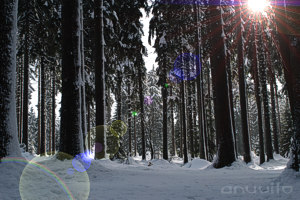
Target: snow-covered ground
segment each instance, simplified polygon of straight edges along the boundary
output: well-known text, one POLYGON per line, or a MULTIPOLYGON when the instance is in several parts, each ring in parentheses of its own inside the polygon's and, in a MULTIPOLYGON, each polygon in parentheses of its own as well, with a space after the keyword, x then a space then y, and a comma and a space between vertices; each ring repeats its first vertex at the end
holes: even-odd
POLYGON ((71 161, 61 161, 57 160, 53 157, 33 157, 27 154, 23 154, 28 160, 20 158, 6 158, 0 165, 0 200, 12 200, 16 199, 33 200, 53 199, 57 200, 72 199, 84 200, 88 199, 95 200, 148 200, 185 200, 232 200, 252 199, 250 200, 268 199, 272 200, 281 199, 288 200, 299 199, 300 195, 300 174, 284 169, 288 160, 276 154, 274 160, 261 166, 256 165, 258 158, 254 158, 254 162, 247 165, 240 160, 234 163, 233 166, 220 169, 215 169, 211 167, 209 162, 200 159, 196 159, 182 167, 182 160, 178 158, 174 159, 170 162, 163 160, 141 161, 140 157, 130 159, 127 164, 105 160, 93 160, 86 172, 78 172, 73 166, 71 161))

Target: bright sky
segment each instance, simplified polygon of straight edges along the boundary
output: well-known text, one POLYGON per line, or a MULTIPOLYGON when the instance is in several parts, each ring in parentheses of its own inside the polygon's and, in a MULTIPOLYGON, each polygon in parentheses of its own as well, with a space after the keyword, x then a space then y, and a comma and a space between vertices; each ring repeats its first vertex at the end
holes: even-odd
MULTIPOLYGON (((155 49, 151 46, 150 46, 148 42, 149 30, 149 24, 151 17, 152 19, 152 14, 150 13, 148 18, 144 10, 141 10, 143 14, 143 17, 140 21, 143 23, 144 27, 143 26, 144 36, 142 37, 142 41, 144 45, 147 49, 148 55, 148 57, 144 57, 145 63, 145 67, 146 65, 147 71, 153 70, 152 69, 154 64, 155 69, 157 66, 157 62, 155 62, 157 55, 158 54, 154 53, 155 49)), ((155 44, 154 43, 154 38, 151 42, 151 45, 155 44)))

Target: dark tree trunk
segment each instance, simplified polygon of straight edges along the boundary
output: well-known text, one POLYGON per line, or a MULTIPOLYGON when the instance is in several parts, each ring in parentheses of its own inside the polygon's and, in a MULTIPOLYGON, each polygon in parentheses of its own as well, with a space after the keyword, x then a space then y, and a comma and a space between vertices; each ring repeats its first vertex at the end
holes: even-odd
MULTIPOLYGON (((217 142, 215 140, 216 138, 214 136, 215 131, 213 126, 212 109, 212 100, 213 98, 211 96, 211 88, 210 73, 210 69, 208 65, 207 70, 207 79, 208 101, 208 110, 209 126, 208 130, 209 130, 210 139, 212 144, 216 144, 217 142)), ((216 151, 211 151, 214 149, 210 148, 210 157, 208 158, 210 161, 213 160, 214 152, 216 151)), ((234 119, 234 117, 232 114, 232 118, 234 119)), ((234 123, 234 121, 231 122, 234 123)), ((236 144, 235 145, 236 147, 236 144)))
POLYGON ((238 20, 242 24, 237 25, 238 41, 237 49, 238 57, 238 64, 239 84, 240 104, 241 110, 241 114, 242 132, 243 140, 244 158, 244 162, 248 163, 251 162, 250 149, 248 121, 247 109, 246 92, 246 84, 244 68, 244 49, 243 38, 242 25, 243 27, 242 18, 242 7, 240 6, 237 8, 238 20))
POLYGON ((22 124, 21 126, 22 114, 22 101, 23 77, 23 60, 23 56, 19 59, 20 61, 20 63, 17 70, 18 71, 17 76, 17 97, 16 95, 17 101, 17 109, 16 107, 17 116, 18 134, 18 139, 20 143, 22 141, 21 136, 21 130, 22 124))
POLYGON ((161 90, 163 103, 163 159, 168 160, 168 124, 168 108, 167 103, 168 93, 166 85, 165 87, 166 79, 166 59, 164 62, 163 71, 164 69, 162 80, 162 86, 161 90))
MULTIPOLYGON (((194 97, 192 103, 193 107, 192 105, 193 115, 193 127, 194 135, 193 140, 194 138, 193 144, 194 142, 194 147, 195 157, 198 157, 199 147, 198 139, 199 137, 197 129, 197 111, 196 100, 194 97)), ((192 93, 195 94, 196 94, 196 87, 195 83, 197 82, 193 82, 193 89, 192 93)))
MULTIPOLYGON (((176 148, 175 134, 174 119, 174 103, 172 99, 171 104, 171 124, 172 140, 172 155, 175 156, 177 155, 176 148)), ((170 96, 174 95, 173 94, 173 88, 171 85, 170 90, 170 96)))
POLYGON ((38 152, 37 152, 39 156, 41 153, 41 67, 39 67, 38 84, 38 152))
MULTIPOLYGON (((142 146, 142 159, 145 160, 146 160, 146 154, 145 137, 145 133, 144 116, 144 100, 143 87, 142 76, 141 67, 138 68, 139 84, 139 97, 140 101, 141 115, 140 113, 141 119, 141 126, 142 146)), ((166 159, 168 158, 163 158, 166 159)))
POLYGON ((46 151, 46 118, 45 113, 46 109, 45 109, 46 91, 45 74, 45 68, 44 57, 41 57, 41 61, 40 65, 41 69, 41 148, 40 153, 41 155, 45 155, 46 151))
POLYGON ((80 0, 66 0, 62 2, 62 89, 61 112, 60 148, 60 152, 63 152, 73 156, 83 152, 83 143, 82 138, 83 138, 81 126, 82 121, 81 120, 81 86, 78 84, 81 79, 81 64, 80 34, 78 34, 80 31, 80 0))
POLYGON ((205 108, 204 91, 204 76, 203 78, 204 69, 201 69, 201 75, 200 73, 201 79, 201 86, 200 90, 201 94, 200 96, 201 96, 202 115, 203 127, 202 125, 203 133, 204 146, 205 152, 205 159, 208 160, 208 140, 207 129, 207 125, 206 112, 205 108))
POLYGON ((81 59, 81 81, 82 79, 81 88, 81 112, 82 130, 84 150, 87 150, 87 144, 86 140, 87 134, 86 113, 86 102, 85 79, 85 63, 84 44, 84 33, 83 14, 83 0, 80 0, 80 41, 81 59))
POLYGON ((56 129, 55 131, 56 127, 56 112, 55 114, 56 102, 55 98, 56 92, 56 70, 54 65, 52 73, 52 151, 54 155, 55 153, 55 149, 56 151, 55 144, 55 140, 56 138, 55 139, 56 129))
POLYGON ((191 156, 193 158, 195 157, 194 153, 194 146, 193 129, 193 120, 192 113, 193 115, 192 106, 192 83, 189 82, 187 85, 188 93, 187 104, 188 104, 187 108, 188 124, 188 132, 190 143, 189 148, 190 146, 190 150, 191 156))
POLYGON ((178 105, 180 114, 179 113, 180 123, 180 157, 183 158, 183 119, 182 119, 183 117, 182 112, 182 108, 180 107, 182 107, 180 104, 178 105))
MULTIPOLYGON (((266 58, 265 53, 265 49, 264 44, 260 44, 260 49, 262 49, 262 51, 259 55, 259 61, 260 65, 259 67, 261 86, 261 90, 263 102, 264 116, 264 122, 265 132, 264 130, 265 136, 265 145, 267 157, 267 161, 270 161, 268 160, 273 159, 273 153, 272 142, 270 126, 270 121, 269 102, 267 86, 266 65, 265 60, 266 58)), ((261 34, 260 43, 263 43, 263 37, 261 34)), ((259 29, 262 30, 262 28, 259 29)))
MULTIPOLYGON (((297 37, 298 40, 297 43, 292 46, 292 45, 289 46, 291 54, 290 55, 290 63, 294 73, 293 75, 294 77, 293 93, 294 117, 294 134, 292 140, 292 144, 291 151, 292 153, 291 158, 290 167, 296 171, 299 171, 300 147, 300 69, 299 65, 300 61, 300 44, 299 40, 300 36, 293 36, 294 41, 297 37)), ((300 11, 299 7, 297 11, 298 16, 300 16, 300 11)))
POLYGON ((95 49, 95 73, 96 79, 95 77, 96 84, 95 82, 96 99, 95 97, 96 103, 96 149, 98 145, 102 145, 103 151, 95 154, 95 158, 100 159, 105 158, 106 154, 106 134, 104 126, 106 125, 105 122, 105 78, 104 55, 104 36, 103 29, 104 31, 103 18, 103 0, 95 0, 95 34, 95 49))
POLYGON ((272 120, 273 136, 273 140, 274 150, 276 154, 279 154, 279 149, 278 132, 277 120, 276 111, 275 96, 275 92, 274 83, 276 82, 275 77, 270 68, 269 70, 270 86, 271 96, 272 120))
POLYGON ((210 8, 209 19, 214 19, 214 22, 210 22, 210 30, 213 30, 210 40, 212 56, 211 59, 213 88, 215 100, 214 107, 215 105, 215 113, 216 129, 218 140, 217 157, 213 165, 216 168, 220 168, 231 165, 235 160, 235 154, 234 141, 231 123, 230 114, 230 109, 228 89, 228 82, 226 70, 225 45, 224 40, 221 36, 223 31, 222 22, 222 18, 221 11, 215 6, 210 8), (215 30, 212 26, 216 26, 215 30))
POLYGON ((88 137, 87 135, 88 139, 88 150, 91 151, 91 110, 90 106, 91 107, 90 103, 87 103, 87 127, 88 137))
POLYGON ((137 156, 137 141, 136 128, 136 117, 134 114, 134 140, 135 144, 134 142, 135 146, 135 156, 137 156))
POLYGON ((186 129, 187 131, 186 123, 186 119, 185 102, 185 86, 184 81, 182 81, 181 86, 181 106, 182 114, 181 112, 182 118, 182 127, 183 147, 184 164, 188 162, 188 158, 187 145, 187 134, 186 129))
POLYGON ((2 1, 0 9, 0 52, 0 86, 1 84, 0 96, 0 159, 6 156, 20 157, 21 155, 19 148, 18 135, 16 116, 16 101, 15 97, 16 73, 16 47, 17 25, 17 9, 18 0, 5 0, 4 2, 2 1))
MULTIPOLYGON (((28 100, 29 95, 28 90, 29 92, 29 46, 28 42, 29 36, 29 16, 26 16, 26 28, 24 50, 25 50, 24 55, 24 82, 23 86, 24 90, 23 97, 23 116, 22 139, 22 143, 26 145, 26 151, 28 151, 28 112, 29 98, 28 100)), ((26 14, 28 14, 28 11, 29 9, 27 5, 26 11, 27 9, 26 14)))
POLYGON ((278 132, 280 138, 281 132, 281 122, 280 113, 279 102, 278 98, 279 100, 278 89, 276 81, 274 84, 275 84, 275 93, 276 107, 277 111, 278 127, 278 132))
MULTIPOLYGON (((117 76, 117 92, 116 96, 117 104, 117 120, 122 120, 122 79, 123 79, 122 75, 120 71, 118 71, 117 76)), ((119 145, 118 152, 114 155, 113 159, 124 159, 126 156, 126 154, 123 149, 123 139, 122 135, 119 135, 119 145)))
POLYGON ((254 80, 255 94, 257 109, 258 121, 259 141, 259 148, 260 160, 260 164, 263 164, 265 161, 264 140, 263 131, 262 109, 261 106, 261 96, 260 85, 258 69, 258 65, 257 55, 258 57, 257 50, 257 40, 256 36, 257 34, 256 23, 254 27, 252 33, 254 37, 253 56, 252 55, 253 63, 253 74, 254 80))
POLYGON ((129 142, 129 156, 131 156, 132 152, 132 133, 131 128, 132 130, 131 117, 131 83, 129 79, 128 82, 127 89, 128 89, 127 93, 128 109, 128 126, 129 142))
MULTIPOLYGON (((197 102, 198 112, 198 116, 199 140, 199 155, 201 159, 206 159, 205 149, 204 140, 203 126, 202 113, 202 104, 201 87, 201 83, 200 76, 198 76, 196 80, 197 92, 197 102)), ((196 55, 200 57, 200 33, 199 28, 196 28, 196 32, 197 44, 196 51, 196 55)), ((195 15, 196 27, 199 27, 199 12, 198 5, 196 4, 194 5, 195 13, 194 11, 195 15)))
MULTIPOLYGON (((22 143, 22 137, 23 129, 22 131, 23 123, 23 84, 24 86, 23 81, 23 65, 20 70, 20 80, 21 84, 20 87, 20 107, 19 122, 19 142, 22 143)), ((22 57, 22 66, 23 64, 23 60, 24 60, 22 57)))
POLYGON ((154 159, 154 151, 153 144, 152 135, 152 131, 154 127, 154 120, 155 122, 154 115, 154 107, 152 103, 152 110, 151 114, 152 112, 152 116, 151 125, 152 125, 150 129, 149 135, 150 143, 151 156, 151 160, 154 159))
POLYGON ((238 157, 237 150, 237 139, 235 123, 234 107, 233 98, 233 93, 232 80, 232 76, 231 61, 230 54, 226 59, 227 69, 228 79, 229 93, 230 111, 232 124, 232 128, 233 132, 236 152, 236 158, 238 157))

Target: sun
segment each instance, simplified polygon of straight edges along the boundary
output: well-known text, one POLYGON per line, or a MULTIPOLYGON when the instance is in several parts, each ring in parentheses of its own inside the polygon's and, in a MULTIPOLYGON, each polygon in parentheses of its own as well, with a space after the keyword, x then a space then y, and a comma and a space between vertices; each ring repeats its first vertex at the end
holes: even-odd
POLYGON ((248 0, 248 8, 254 12, 261 12, 261 13, 265 12, 268 7, 270 4, 271 3, 267 0, 248 0))

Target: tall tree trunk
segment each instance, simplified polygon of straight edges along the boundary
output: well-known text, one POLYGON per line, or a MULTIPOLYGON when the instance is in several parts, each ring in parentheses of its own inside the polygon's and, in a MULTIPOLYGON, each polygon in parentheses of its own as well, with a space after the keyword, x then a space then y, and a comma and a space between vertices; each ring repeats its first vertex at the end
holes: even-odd
POLYGON ((49 131, 48 140, 48 155, 52 155, 52 149, 51 151, 52 146, 52 142, 51 137, 52 139, 52 133, 51 135, 52 131, 51 128, 52 130, 51 120, 48 120, 49 131))
POLYGON ((91 106, 89 102, 87 104, 87 127, 88 137, 87 135, 88 139, 87 137, 88 141, 88 147, 87 147, 90 152, 91 150, 91 106))
POLYGON ((134 137, 135 151, 135 156, 137 156, 137 141, 136 128, 136 117, 134 114, 134 137))
POLYGON ((244 162, 248 163, 251 162, 250 149, 249 135, 248 120, 247 110, 246 91, 246 84, 244 68, 244 53, 243 34, 242 27, 243 25, 242 20, 243 22, 242 15, 242 9, 241 0, 240 0, 240 4, 237 8, 238 21, 241 22, 237 27, 238 43, 237 47, 238 57, 238 64, 239 84, 240 104, 241 112, 242 132, 243 140, 244 158, 244 162))
POLYGON ((186 129, 187 131, 186 124, 186 119, 185 102, 185 86, 184 81, 182 81, 181 86, 181 106, 182 114, 181 112, 182 118, 182 128, 183 146, 183 152, 184 160, 184 164, 188 162, 188 158, 187 145, 187 134, 186 129))
POLYGON ((131 84, 130 80, 128 80, 127 89, 128 90, 127 93, 128 109, 128 126, 129 142, 129 150, 128 155, 131 156, 132 152, 132 135, 131 128, 132 130, 131 117, 131 84))
MULTIPOLYGON (((175 134, 174 119, 174 103, 172 99, 171 104, 171 124, 172 140, 172 155, 175 156, 177 155, 176 147, 175 134)), ((173 92, 173 88, 171 85, 170 90, 170 95, 172 98, 173 92)))
POLYGON ((178 108, 179 106, 179 110, 180 114, 179 112, 180 124, 180 157, 183 158, 183 116, 182 111, 183 113, 182 106, 179 102, 178 108))
POLYGON ((210 40, 211 46, 211 51, 213 55, 211 58, 212 74, 213 84, 213 88, 215 100, 215 113, 216 129, 218 140, 218 146, 217 157, 213 165, 216 168, 221 168, 232 164, 235 160, 235 152, 233 135, 230 116, 230 109, 228 89, 228 80, 226 71, 226 67, 225 46, 224 40, 221 36, 223 32, 221 11, 215 6, 210 8, 210 12, 208 18, 214 20, 209 23, 210 31, 212 31, 210 40), (213 26, 217 26, 214 30, 213 26))
POLYGON ((152 112, 152 118, 151 122, 152 126, 151 125, 149 134, 150 144, 151 156, 151 160, 155 159, 154 158, 154 151, 153 144, 152 135, 152 131, 154 127, 154 120, 155 122, 154 115, 154 107, 152 103, 152 109, 151 114, 152 112))
MULTIPOLYGON (((287 167, 290 167, 296 171, 299 171, 299 167, 300 161, 299 163, 300 155, 300 69, 299 65, 300 61, 300 43, 299 41, 300 35, 296 36, 293 36, 294 41, 297 37, 298 39, 296 44, 292 46, 292 45, 289 46, 291 54, 290 55, 290 60, 291 68, 293 68, 294 76, 293 94, 294 114, 294 133, 292 139, 292 143, 291 152, 292 152, 290 165, 287 167)), ((297 6, 297 10, 298 20, 297 22, 299 22, 300 10, 297 6)))
MULTIPOLYGON (((199 135, 199 150, 200 158, 202 159, 206 159, 205 149, 204 140, 203 126, 202 113, 202 108, 201 85, 201 78, 199 75, 196 79, 197 93, 197 101, 198 113, 198 117, 199 135)), ((195 2, 194 8, 195 10, 195 14, 196 28, 196 36, 197 40, 196 55, 200 57, 200 42, 201 42, 200 38, 200 34, 199 27, 200 27, 199 20, 199 11, 198 6, 195 2)))
POLYGON ((23 123, 23 94, 24 96, 23 91, 23 85, 24 85, 23 81, 23 77, 24 73, 23 72, 24 60, 22 55, 22 64, 23 66, 21 67, 20 74, 20 80, 21 84, 20 93, 20 106, 19 123, 19 142, 22 143, 22 137, 23 129, 22 131, 23 123))
MULTIPOLYGON (((300 106, 300 71, 298 66, 300 58, 299 57, 299 43, 298 41, 296 47, 291 47, 290 44, 290 36, 294 30, 299 34, 299 30, 297 31, 295 30, 299 27, 297 25, 299 22, 299 16, 300 12, 299 8, 295 6, 290 6, 288 4, 284 11, 284 15, 281 14, 276 16, 277 18, 278 34, 280 53, 284 67, 284 75, 287 87, 292 116, 294 128, 294 134, 292 138, 291 154, 291 159, 289 163, 288 167, 294 169, 295 171, 299 171, 299 156, 298 158, 300 147, 300 112, 299 114, 300 106), (287 25, 287 27, 281 27, 282 21, 284 21, 283 25, 287 25), (295 65, 293 68, 293 61, 295 61, 295 65), (293 59, 290 58, 293 57, 293 59)), ((280 11, 275 13, 281 13, 281 9, 280 11)))
MULTIPOLYGON (((198 157, 199 148, 198 137, 199 139, 197 128, 197 111, 196 100, 195 96, 194 96, 192 104, 193 106, 192 105, 193 115, 193 124, 194 138, 193 136, 194 142, 193 140, 194 145, 195 157, 198 157)), ((194 80, 193 85, 193 89, 192 93, 195 94, 196 94, 196 83, 194 80)))
POLYGON ((257 25, 255 22, 254 27, 252 33, 254 37, 253 56, 252 55, 253 61, 253 73, 255 89, 255 94, 257 109, 258 121, 259 141, 259 148, 260 160, 260 164, 263 164, 265 161, 264 140, 263 131, 262 109, 261 106, 261 96, 260 85, 258 69, 258 65, 257 55, 258 57, 257 50, 257 36, 256 38, 257 32, 257 25))
POLYGON ((40 66, 41 68, 41 148, 40 153, 41 155, 45 155, 46 151, 46 120, 45 111, 46 113, 45 106, 46 94, 45 71, 45 67, 44 58, 42 55, 41 60, 40 66))
POLYGON ((16 99, 17 97, 16 109, 17 117, 18 133, 18 139, 20 143, 23 140, 20 140, 21 136, 20 129, 21 125, 20 124, 20 119, 21 107, 22 97, 21 97, 23 84, 22 79, 23 74, 22 73, 23 64, 22 59, 22 55, 21 58, 19 58, 21 64, 17 67, 17 87, 17 92, 16 99))
MULTIPOLYGON (((214 137, 215 133, 214 135, 215 131, 213 126, 212 109, 212 100, 213 98, 211 96, 211 88, 210 73, 210 69, 208 65, 207 70, 207 79, 208 101, 208 109, 209 127, 209 133, 211 140, 211 142, 216 144, 217 142, 215 141, 216 137, 214 137)), ((210 161, 213 160, 214 152, 212 148, 208 148, 210 149, 210 157, 208 158, 210 161)), ((232 114, 232 118, 234 119, 234 117, 232 114)), ((234 123, 234 121, 231 122, 234 123)))
POLYGON ((208 160, 208 140, 207 129, 207 125, 206 112, 205 108, 204 91, 204 76, 203 78, 204 69, 201 69, 201 75, 200 73, 201 79, 201 86, 200 90, 201 94, 200 96, 201 96, 202 115, 203 127, 202 125, 203 133, 204 146, 205 154, 205 159, 208 160))
MULTIPOLYGON (((164 70, 163 75, 163 80, 162 78, 163 84, 161 90, 163 102, 163 159, 168 160, 168 126, 167 128, 168 120, 168 112, 167 108, 168 108, 167 104, 168 92, 166 86, 165 88, 166 78, 166 66, 163 66, 164 70)), ((166 65, 166 63, 163 64, 166 65)), ((165 60, 164 62, 166 62, 165 60)))
MULTIPOLYGON (((143 87, 142 76, 141 67, 138 68, 139 84, 139 95, 140 101, 141 115, 140 113, 141 119, 141 128, 142 144, 142 159, 145 160, 146 160, 146 154, 145 137, 145 133, 144 116, 144 100, 143 87)), ((165 159, 167 159, 166 157, 165 159)))
POLYGON ((28 4, 27 2, 26 11, 26 17, 25 26, 26 26, 24 50, 24 83, 23 88, 24 86, 23 101, 23 122, 22 133, 23 131, 22 138, 22 143, 26 145, 26 151, 28 151, 28 112, 29 98, 28 100, 29 95, 28 90, 29 92, 29 46, 28 42, 29 38, 29 16, 27 16, 29 12, 28 4))
POLYGON ((56 137, 55 139, 56 129, 55 131, 56 127, 56 112, 55 114, 56 102, 55 98, 56 92, 56 70, 54 65, 52 73, 52 150, 53 154, 55 154, 56 146, 55 148, 56 141, 55 143, 56 137))
POLYGON ((16 157, 20 157, 21 153, 19 147, 17 128, 16 113, 15 84, 16 86, 16 47, 17 25, 17 10, 18 0, 5 0, 7 1, 2 1, 0 9, 0 52, 0 86, 1 84, 0 96, 0 159, 7 156, 16 157))
POLYGON ((102 145, 103 151, 95 154, 95 158, 101 159, 106 157, 106 143, 105 120, 105 68, 104 64, 105 60, 104 55, 104 35, 103 12, 103 0, 95 0, 95 34, 95 49, 95 76, 96 84, 95 82, 96 100, 96 149, 98 145, 102 145))
MULTIPOLYGON (((267 92, 267 84, 266 67, 265 60, 266 58, 265 53, 265 49, 264 44, 260 44, 260 49, 264 50, 259 54, 259 60, 260 66, 259 68, 261 85, 262 91, 261 89, 263 102, 264 116, 264 122, 265 132, 264 130, 265 136, 265 145, 267 157, 267 161, 270 161, 268 160, 273 159, 273 153, 272 142, 270 126, 270 119, 269 104, 269 100, 267 92)), ((263 36, 261 35, 260 39, 260 43, 263 43, 263 36)), ((258 29, 261 31, 263 31, 263 27, 262 27, 258 29)))
POLYGON ((61 112, 61 120, 60 143, 60 152, 63 152, 73 156, 83 152, 83 139, 81 124, 82 126, 81 115, 81 86, 78 84, 81 79, 81 64, 80 33, 80 9, 80 0, 66 0, 62 2, 62 89, 61 112))
POLYGON ((235 123, 234 106, 233 99, 233 95, 232 78, 232 74, 231 59, 229 54, 226 59, 227 69, 228 79, 229 93, 230 111, 231 115, 232 127, 234 138, 236 153, 236 158, 238 157, 237 150, 237 137, 235 123))
POLYGON ((39 72, 38 79, 38 152, 37 152, 39 156, 41 153, 41 67, 39 67, 38 72, 39 70, 38 74, 39 72))
POLYGON ((193 158, 195 157, 194 152, 194 146, 193 129, 193 121, 192 112, 193 114, 192 107, 192 86, 190 81, 187 85, 188 92, 187 94, 188 98, 187 99, 187 110, 188 124, 188 133, 190 141, 190 146, 189 144, 191 156, 193 158))
POLYGON ((281 124, 280 111, 279 102, 278 98, 279 100, 278 89, 276 81, 275 84, 275 93, 276 107, 277 111, 278 127, 278 133, 280 138, 281 132, 281 124))
POLYGON ((86 113, 86 101, 85 80, 85 64, 84 45, 84 33, 83 14, 83 0, 80 0, 80 41, 81 59, 81 81, 81 110, 82 126, 82 130, 83 140, 84 150, 87 150, 87 144, 86 140, 87 134, 86 113))
POLYGON ((271 71, 271 67, 270 65, 269 72, 270 84, 271 98, 272 120, 273 136, 273 140, 274 150, 276 154, 279 154, 279 149, 278 132, 278 127, 277 122, 276 109, 275 98, 274 83, 276 82, 274 74, 272 73, 275 73, 271 71))
MULTIPOLYGON (((122 79, 123 79, 122 75, 120 71, 118 71, 117 74, 117 93, 116 97, 117 103, 117 120, 122 120, 122 79)), ((123 139, 122 135, 119 135, 119 145, 118 152, 114 155, 113 159, 124 159, 126 157, 126 153, 124 152, 123 145, 123 139)))

